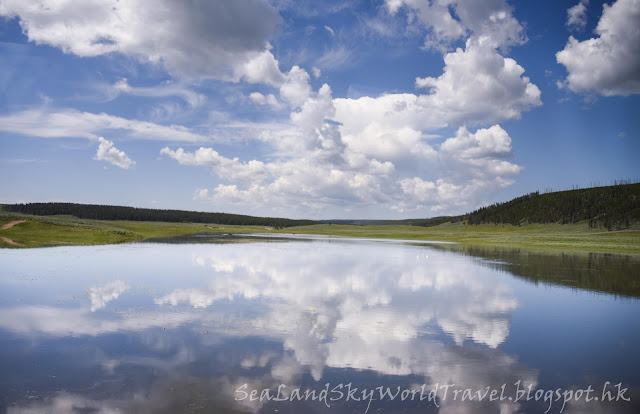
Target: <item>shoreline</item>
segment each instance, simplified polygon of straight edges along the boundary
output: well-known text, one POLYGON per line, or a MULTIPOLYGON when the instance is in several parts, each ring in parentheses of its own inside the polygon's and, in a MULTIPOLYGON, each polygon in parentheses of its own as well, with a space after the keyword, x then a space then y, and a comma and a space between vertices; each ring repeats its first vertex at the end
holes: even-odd
POLYGON ((19 247, 0 240, 0 248, 32 248, 61 246, 102 245, 138 242, 156 238, 167 238, 197 234, 234 234, 241 235, 251 233, 285 237, 289 235, 312 235, 375 239, 403 240, 409 242, 453 242, 465 245, 475 245, 513 247, 560 252, 586 252, 640 255, 640 226, 635 226, 630 229, 613 231, 589 228, 587 223, 562 224, 529 224, 521 226, 503 225, 469 225, 458 223, 446 223, 430 227, 399 225, 362 225, 324 224, 276 229, 260 226, 240 226, 193 223, 148 222, 140 221, 110 221, 81 219, 71 216, 36 216, 0 213, 0 227, 14 223, 0 232, 0 236, 24 247, 19 247))

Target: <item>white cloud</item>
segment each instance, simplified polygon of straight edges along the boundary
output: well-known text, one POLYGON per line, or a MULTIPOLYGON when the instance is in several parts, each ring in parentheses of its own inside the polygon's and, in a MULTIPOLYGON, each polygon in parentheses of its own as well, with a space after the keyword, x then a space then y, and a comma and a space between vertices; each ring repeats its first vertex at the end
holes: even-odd
POLYGON ((261 106, 268 106, 275 110, 278 110, 282 108, 282 104, 278 100, 273 94, 269 94, 265 95, 259 92, 254 92, 249 95, 249 99, 254 103, 261 106))
POLYGON ((409 24, 420 24, 427 32, 425 43, 426 48, 446 51, 454 42, 465 39, 469 36, 483 38, 494 47, 505 48, 509 46, 523 44, 526 40, 523 28, 514 16, 512 9, 505 0, 482 0, 470 1, 448 0, 435 1, 415 0, 386 0, 387 9, 392 14, 396 14, 404 5, 409 11, 409 24))
POLYGON ((335 103, 337 111, 336 120, 343 124, 342 132, 348 135, 358 131, 364 131, 368 125, 381 124, 396 131, 402 128, 411 128, 415 130, 434 130, 450 125, 488 123, 511 119, 518 119, 522 112, 541 104, 540 91, 537 86, 531 83, 529 78, 523 75, 524 69, 512 59, 503 57, 490 46, 485 43, 469 40, 465 49, 459 49, 446 55, 444 73, 438 78, 429 77, 416 79, 416 86, 420 88, 430 88, 429 94, 424 95, 402 94, 388 94, 377 98, 365 97, 357 99, 336 99, 335 103))
POLYGON ((293 66, 286 76, 284 83, 281 84, 280 89, 280 97, 295 107, 299 107, 308 99, 312 92, 309 75, 305 70, 297 66, 293 66))
POLYGON ((222 178, 231 181, 252 182, 261 181, 261 177, 266 173, 264 163, 260 161, 254 160, 244 163, 240 162, 237 158, 230 159, 223 156, 211 148, 206 148, 202 147, 192 153, 185 152, 182 148, 174 151, 167 147, 161 150, 161 155, 166 155, 174 159, 183 165, 211 167, 214 172, 222 178))
POLYGON ((135 165, 135 161, 133 161, 126 155, 124 151, 119 150, 115 147, 113 142, 105 139, 103 137, 99 137, 99 145, 94 159, 100 161, 104 161, 124 169, 128 169, 135 165))
POLYGON ((263 138, 278 150, 279 158, 271 162, 256 161, 240 162, 237 158, 231 159, 221 156, 213 148, 201 148, 193 152, 188 152, 181 148, 174 150, 165 147, 161 153, 174 159, 183 165, 206 166, 222 179, 230 182, 218 185, 212 192, 212 199, 221 202, 276 206, 295 205, 301 208, 320 208, 335 204, 354 203, 362 205, 380 202, 389 198, 384 193, 387 186, 382 184, 394 170, 392 162, 382 162, 351 151, 345 146, 336 123, 329 120, 335 111, 329 85, 323 85, 315 94, 308 90, 308 75, 304 70, 293 70, 304 82, 296 83, 289 96, 289 100, 301 106, 291 114, 291 122, 294 128, 290 137, 277 134, 263 138), (311 93, 302 104, 299 97, 311 93))
MULTIPOLYGON (((321 210, 327 207, 345 205, 362 207, 376 205, 401 211, 424 209, 441 212, 450 209, 474 208, 494 191, 511 184, 522 168, 507 161, 511 156, 511 137, 498 125, 471 133, 464 127, 438 148, 433 132, 448 126, 487 123, 520 117, 521 112, 540 104, 540 90, 523 75, 524 69, 511 59, 502 57, 490 44, 470 39, 466 48, 445 55, 445 70, 441 77, 418 79, 420 86, 431 88, 426 95, 388 94, 375 98, 333 99, 330 86, 325 84, 316 93, 311 90, 309 73, 294 65, 280 88, 280 97, 292 106, 290 126, 278 126, 260 134, 259 139, 271 145, 277 154, 272 161, 242 161, 222 156, 212 148, 202 147, 192 152, 166 147, 161 152, 183 165, 206 166, 223 181, 214 188, 196 197, 230 205, 262 206, 321 210)), ((269 98, 258 92, 249 96, 256 103, 267 104, 269 98)))
POLYGON ((116 0, 73 0, 63 1, 46 0, 35 3, 18 0, 5 0, 0 5, 0 16, 19 17, 21 27, 30 41, 59 48, 65 52, 85 57, 97 56, 116 52, 135 57, 143 61, 162 64, 173 74, 190 77, 212 77, 220 79, 235 80, 243 78, 249 82, 273 83, 278 76, 273 69, 273 57, 269 51, 269 41, 281 20, 275 8, 263 0, 244 0, 203 2, 192 0, 162 0, 151 3, 143 0, 120 2, 116 0))
POLYGON ((584 29, 587 23, 587 17, 586 13, 589 0, 580 0, 580 2, 567 10, 567 20, 566 24, 570 29, 579 31, 584 29))
POLYGON ((114 84, 112 88, 116 94, 124 93, 136 96, 150 97, 155 98, 161 97, 176 96, 181 98, 193 108, 202 106, 206 100, 205 96, 183 87, 169 83, 161 86, 145 88, 141 87, 134 87, 128 84, 128 79, 124 78, 114 84))
POLYGON ((424 95, 404 94, 386 94, 377 98, 367 97, 356 99, 335 99, 336 114, 334 119, 341 123, 340 131, 345 142, 352 148, 368 156, 395 160, 413 155, 420 155, 429 159, 435 152, 424 140, 429 131, 452 125, 488 123, 520 118, 522 112, 541 104, 540 91, 524 74, 524 69, 512 59, 503 57, 488 44, 469 40, 465 50, 459 49, 446 55, 444 73, 438 78, 416 78, 416 85, 421 88, 430 88, 429 93, 424 95))
POLYGON ((498 125, 472 133, 461 127, 455 136, 445 141, 438 149, 410 138, 407 142, 397 141, 399 147, 406 149, 406 154, 400 154, 395 146, 366 148, 362 153, 357 145, 342 140, 334 125, 325 123, 321 129, 316 130, 318 140, 315 148, 302 150, 299 157, 271 162, 251 161, 243 163, 223 157, 211 148, 201 148, 193 152, 163 148, 162 153, 185 165, 207 166, 224 181, 211 191, 204 189, 197 189, 195 199, 208 199, 217 204, 222 203, 277 207, 296 206, 302 210, 309 209, 321 210, 333 205, 369 206, 377 205, 403 212, 427 208, 439 212, 449 208, 472 208, 488 194, 513 183, 512 177, 520 173, 521 167, 506 160, 512 156, 511 140, 507 133, 498 125), (387 160, 396 156, 429 164, 436 178, 432 181, 413 176, 414 171, 397 170, 394 162, 387 160), (425 147, 424 153, 412 152, 413 144, 425 147), (370 156, 375 151, 379 151, 380 159, 370 156))
POLYGON ((567 79, 559 85, 565 85, 574 92, 593 92, 606 96, 620 95, 624 96, 640 93, 640 31, 637 27, 640 20, 640 0, 619 0, 611 5, 604 4, 602 15, 594 32, 600 36, 583 41, 580 41, 571 36, 565 48, 556 54, 557 62, 565 66, 568 72, 567 79))
POLYGON ((334 115, 334 109, 331 89, 327 84, 324 84, 313 97, 310 93, 300 105, 300 109, 291 113, 290 117, 294 124, 299 125, 300 127, 312 130, 316 130, 322 126, 325 119, 330 118, 334 115))
MULTIPOLYGON (((30 41, 51 45, 83 57, 119 53, 164 65, 173 75, 209 77, 230 81, 268 84, 274 90, 237 94, 238 100, 278 111, 290 108, 290 121, 259 124, 225 120, 216 124, 209 134, 223 132, 226 138, 240 135, 247 140, 260 140, 274 151, 255 160, 223 155, 210 147, 164 147, 160 153, 182 164, 210 168, 220 181, 210 189, 198 188, 194 194, 195 199, 263 206, 294 206, 318 209, 334 206, 382 206, 399 210, 429 208, 436 211, 459 205, 477 206, 486 191, 508 185, 519 169, 479 141, 485 129, 466 133, 471 137, 454 150, 451 143, 439 147, 438 134, 442 127, 490 126, 507 119, 518 119, 524 111, 541 104, 540 91, 524 74, 524 69, 512 59, 503 57, 496 49, 524 42, 523 30, 505 0, 467 2, 449 1, 387 0, 388 11, 396 14, 402 7, 428 32, 427 43, 446 48, 470 36, 465 46, 444 55, 444 72, 438 77, 416 78, 416 87, 424 88, 422 94, 393 94, 355 99, 334 99, 328 84, 314 91, 308 71, 296 65, 283 74, 268 42, 280 20, 276 10, 263 0, 209 3, 197 10, 192 0, 175 9, 169 19, 166 14, 175 0, 161 0, 150 7, 138 0, 121 4, 113 0, 89 0, 88 4, 71 0, 61 5, 48 0, 36 5, 10 0, 0 4, 0 15, 17 16, 30 41), (455 203, 450 195, 459 190, 466 199, 455 203)), ((213 141, 214 137, 179 125, 166 125, 70 110, 53 111, 41 109, 0 116, 0 130, 42 137, 83 137, 95 139, 111 130, 130 138, 191 142, 213 141)), ((194 108, 204 105, 204 97, 185 85, 196 85, 185 80, 151 87, 136 87, 123 79, 112 86, 113 92, 158 98, 177 96, 194 108)), ((314 61, 310 73, 319 78, 323 70, 353 64, 353 50, 343 45, 335 45, 314 61)), ((128 157, 105 139, 97 156, 126 166, 128 157)), ((178 112, 179 102, 171 102, 156 107, 157 117, 178 112)), ((510 136, 496 124, 509 140, 499 141, 510 151, 510 136)), ((327 33, 336 34, 332 27, 326 26, 327 33)))
POLYGON ((387 7, 392 14, 397 12, 400 6, 405 5, 414 13, 415 20, 426 29, 428 33, 425 39, 425 47, 445 51, 451 43, 462 38, 466 37, 466 28, 457 20, 451 15, 447 4, 440 2, 431 2, 415 0, 387 0, 387 7))
POLYGON ((471 134, 464 126, 457 131, 456 136, 448 139, 440 146, 444 153, 451 154, 460 159, 483 159, 493 157, 509 156, 511 153, 511 140, 507 132, 498 125, 495 125, 488 129, 480 129, 475 134, 471 134))
POLYGON ((248 96, 252 102, 277 108, 280 103, 288 103, 292 109, 289 124, 270 125, 233 123, 223 127, 251 130, 254 138, 268 143, 274 150, 271 161, 252 160, 246 161, 222 156, 212 148, 202 147, 194 151, 166 147, 160 152, 184 165, 209 167, 221 181, 212 189, 198 189, 195 197, 200 200, 209 199, 217 204, 260 206, 321 210, 331 206, 365 207, 375 205, 402 211, 425 209, 436 211, 477 207, 492 192, 511 184, 521 168, 507 160, 511 155, 511 138, 498 124, 472 133, 461 127, 456 135, 438 147, 436 132, 444 127, 479 124, 492 124, 504 120, 520 118, 522 112, 541 104, 540 91, 524 74, 524 69, 512 59, 503 57, 487 39, 468 39, 465 49, 459 49, 444 56, 445 67, 442 76, 416 79, 417 86, 429 89, 426 94, 393 94, 355 99, 333 99, 330 86, 324 84, 316 93, 312 89, 307 71, 295 65, 285 76, 279 88, 280 100, 274 95, 255 92, 248 96))
POLYGON ((482 40, 468 39, 465 50, 459 49, 444 56, 445 65, 444 72, 439 78, 416 78, 416 87, 431 88, 431 94, 421 97, 424 105, 436 112, 431 116, 454 124, 492 122, 509 119, 518 119, 521 113, 533 107, 541 105, 540 90, 524 75, 524 69, 513 59, 503 57, 488 44, 482 40))
POLYGON ((209 197, 209 190, 207 189, 197 189, 194 193, 193 199, 195 200, 199 200, 206 199, 209 197))
MULTIPOLYGON (((286 73, 281 73, 268 43, 264 42, 264 48, 246 51, 243 60, 237 60, 223 77, 228 80, 266 83, 278 90, 279 94, 254 92, 247 97, 251 102, 277 110, 291 106, 290 123, 236 127, 234 122, 217 125, 228 137, 238 132, 252 139, 264 141, 275 150, 269 161, 256 159, 250 160, 222 156, 212 148, 203 147, 192 150, 163 148, 161 153, 183 164, 210 168, 223 181, 214 189, 198 189, 195 198, 260 205, 271 203, 277 206, 297 205, 301 208, 322 208, 352 203, 359 206, 380 205, 401 210, 421 208, 445 209, 455 205, 449 196, 458 188, 470 188, 460 193, 469 197, 461 202, 474 206, 484 194, 476 189, 500 188, 512 182, 511 178, 520 169, 502 158, 502 154, 483 155, 484 146, 459 148, 465 156, 447 150, 450 143, 439 148, 433 140, 435 132, 444 127, 467 125, 492 125, 503 120, 520 118, 522 112, 541 104, 539 90, 524 74, 524 69, 512 59, 503 57, 494 47, 513 44, 520 27, 509 29, 508 22, 514 21, 507 3, 499 1, 490 6, 484 3, 476 6, 452 4, 464 23, 464 34, 473 33, 466 46, 444 56, 445 67, 441 76, 416 79, 416 86, 429 89, 425 94, 393 94, 355 99, 334 99, 327 84, 316 92, 311 88, 309 72, 295 65, 286 73), (509 35, 502 38, 492 31, 496 26, 494 20, 503 22, 509 35), (478 6, 484 18, 476 21, 469 12, 478 6), (426 195, 431 184, 439 191, 437 196, 426 195), (447 166, 461 165, 459 172, 447 166), (498 185, 486 184, 493 179, 498 185), (474 178, 465 184, 463 178, 474 178)), ((0 129, 43 137, 84 137, 96 139, 103 131, 118 130, 133 138, 174 141, 199 142, 213 139, 178 125, 167 126, 108 115, 65 110, 59 111, 31 110, 0 117, 0 129)), ((194 107, 203 104, 202 96, 183 87, 184 83, 163 85, 152 88, 133 87, 124 78, 113 87, 118 92, 151 97, 178 96, 194 107)), ((128 156, 104 141, 97 156, 127 166, 128 156)), ((33 9, 20 9, 21 22, 43 18, 35 5, 33 9)), ((350 53, 338 53, 321 64, 329 67, 350 53)), ((81 44, 68 39, 70 52, 81 54, 81 44)), ((8 3, 4 10, 20 7, 15 3, 8 3)), ((103 53, 100 48, 114 45, 104 44, 93 51, 97 54, 103 53)), ((39 25, 24 30, 40 33, 39 25)), ((313 67, 315 77, 320 75, 320 69, 313 67)), ((502 142, 510 149, 510 140, 502 142)), ((159 59, 168 64, 163 54, 159 59)), ((412 2, 399 2, 411 6, 412 2)))
POLYGON ((433 205, 432 211, 437 212, 443 211, 447 207, 457 207, 467 209, 476 207, 468 201, 481 199, 485 194, 494 192, 514 183, 513 178, 523 168, 506 160, 512 157, 511 139, 506 131, 497 124, 487 129, 480 129, 471 134, 465 127, 459 128, 455 136, 447 139, 440 146, 438 154, 439 165, 445 178, 440 178, 434 181, 426 181, 419 177, 407 178, 400 181, 401 189, 407 197, 394 207, 398 212, 410 211, 425 205, 433 205))
POLYGON ((269 50, 265 50, 252 56, 245 62, 234 67, 234 77, 231 79, 235 81, 244 80, 250 83, 265 83, 275 87, 279 86, 284 80, 284 76, 279 70, 278 62, 269 50))
POLYGON ((184 142, 192 142, 207 141, 212 138, 193 132, 184 126, 176 125, 166 126, 144 121, 131 120, 103 113, 96 114, 68 109, 58 110, 34 109, 0 116, 0 130, 17 133, 24 135, 48 138, 84 138, 97 139, 102 131, 123 131, 133 138, 163 141, 184 142))
POLYGON ((325 25, 324 27, 327 32, 332 36, 335 36, 335 33, 333 29, 329 26, 325 25))
POLYGON ((338 46, 325 50, 321 56, 315 60, 315 66, 325 70, 329 69, 341 69, 355 64, 356 60, 352 50, 343 45, 338 45, 338 46))

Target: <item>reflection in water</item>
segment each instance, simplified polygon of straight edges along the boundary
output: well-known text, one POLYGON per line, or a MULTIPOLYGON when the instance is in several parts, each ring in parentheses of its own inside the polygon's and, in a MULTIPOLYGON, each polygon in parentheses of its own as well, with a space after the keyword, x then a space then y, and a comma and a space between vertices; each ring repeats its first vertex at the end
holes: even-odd
POLYGON ((443 244, 433 246, 442 250, 459 252, 470 256, 499 261, 495 263, 496 267, 505 269, 517 276, 522 277, 535 283, 541 282, 626 296, 640 298, 640 256, 586 252, 579 252, 575 253, 531 251, 527 249, 457 244, 443 244))
MULTIPOLYGON (((505 388, 506 395, 514 395, 516 382, 537 387, 578 387, 587 379, 571 369, 556 377, 538 357, 555 351, 538 338, 529 336, 514 320, 525 320, 537 311, 522 306, 539 291, 535 286, 520 283, 492 264, 431 247, 392 243, 334 242, 279 242, 219 244, 140 245, 2 252, 2 273, 7 276, 0 283, 0 384, 4 390, 0 403, 8 413, 91 412, 298 412, 305 410, 328 412, 364 412, 368 403, 339 400, 329 408, 317 401, 236 401, 238 387, 276 390, 285 383, 284 396, 289 396, 293 387, 320 390, 325 386, 352 383, 354 387, 373 389, 380 386, 415 388, 455 384, 455 388, 476 390, 505 388), (59 267, 65 274, 46 272, 59 267), (69 266, 68 257, 73 256, 75 265, 69 266)), ((372 401, 371 412, 544 412, 547 406, 534 402, 446 400, 428 401, 372 401)), ((620 304, 624 317, 615 333, 626 345, 619 355, 623 357, 640 345, 640 337, 623 330, 639 307, 637 301, 620 304)), ((632 386, 640 384, 633 364, 626 364, 627 371, 615 374, 632 386)), ((602 405, 570 402, 563 412, 602 409, 602 405)), ((544 305, 552 310, 572 308, 565 296, 544 305)), ((571 350, 562 358, 588 365, 591 354, 577 355, 571 350)), ((637 410, 638 405, 624 402, 613 407, 620 412, 637 410)), ((588 381, 600 381, 602 375, 592 369, 588 381)), ((572 298, 577 305, 582 306, 581 297, 572 298)), ((628 392, 637 397, 637 387, 628 392)))
POLYGON ((117 280, 103 286, 91 287, 88 291, 89 297, 91 301, 91 312, 104 308, 109 301, 117 299, 119 296, 130 288, 124 281, 117 280))
POLYGON ((177 289, 155 300, 158 305, 186 302, 195 308, 205 308, 220 300, 233 300, 238 298, 258 300, 270 309, 265 316, 250 322, 254 326, 286 329, 301 321, 297 318, 312 309, 315 334, 322 341, 339 331, 347 331, 369 342, 382 335, 386 338, 405 340, 416 337, 423 326, 432 321, 452 336, 459 345, 467 338, 494 348, 508 336, 508 315, 518 304, 508 287, 495 281, 492 272, 479 269, 470 262, 450 260, 450 255, 417 256, 414 250, 393 249, 395 256, 388 255, 389 246, 369 245, 367 260, 362 260, 360 247, 351 248, 340 245, 325 245, 321 251, 311 255, 307 245, 288 245, 285 249, 272 249, 268 255, 227 246, 209 257, 196 256, 193 262, 212 269, 215 276, 203 288, 177 289))

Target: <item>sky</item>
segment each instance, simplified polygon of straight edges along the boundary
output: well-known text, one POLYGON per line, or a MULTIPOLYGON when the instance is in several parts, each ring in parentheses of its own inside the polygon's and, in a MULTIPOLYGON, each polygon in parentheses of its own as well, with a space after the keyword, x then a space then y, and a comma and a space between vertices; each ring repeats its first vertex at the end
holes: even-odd
POLYGON ((459 214, 535 191, 563 190, 640 179, 640 0, 541 0, 533 2, 498 0, 221 0, 204 2, 195 0, 40 0, 0 0, 0 203, 56 201, 316 219, 400 219, 459 214))

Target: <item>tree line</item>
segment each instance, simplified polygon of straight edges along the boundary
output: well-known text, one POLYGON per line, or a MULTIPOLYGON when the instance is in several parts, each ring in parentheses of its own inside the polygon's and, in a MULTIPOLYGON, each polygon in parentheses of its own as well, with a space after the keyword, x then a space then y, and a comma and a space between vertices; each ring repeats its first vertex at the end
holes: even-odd
POLYGON ((526 223, 556 223, 565 224, 588 220, 590 228, 603 227, 610 230, 628 228, 632 223, 640 222, 640 183, 592 188, 571 190, 541 194, 537 191, 514 199, 504 203, 498 203, 478 209, 472 212, 452 219, 465 220, 470 224, 476 225, 486 223, 520 225, 526 223))
MULTIPOLYGON (((463 221, 471 225, 486 224, 506 224, 519 225, 527 223, 558 223, 563 224, 587 221, 592 228, 604 227, 610 230, 628 228, 631 224, 640 222, 640 183, 634 183, 546 193, 534 192, 503 203, 496 203, 459 216, 444 216, 425 219, 390 220, 323 220, 324 223, 346 224, 411 225, 429 227, 448 222, 456 222, 463 221)), ((4 204, 3 211, 39 215, 70 215, 80 218, 104 220, 155 221, 166 222, 185 222, 226 225, 246 225, 269 226, 278 228, 296 226, 319 224, 321 221, 265 217, 260 217, 223 213, 212 213, 176 210, 165 210, 129 207, 67 203, 30 203, 26 204, 4 204)))
POLYGON ((174 210, 165 210, 105 205, 94 205, 70 203, 51 203, 3 204, 3 210, 7 212, 13 212, 36 215, 69 215, 85 219, 173 222, 182 222, 227 225, 251 225, 277 227, 276 228, 317 224, 318 222, 310 220, 298 220, 281 218, 261 217, 223 213, 214 213, 174 210))

